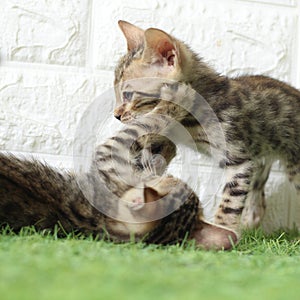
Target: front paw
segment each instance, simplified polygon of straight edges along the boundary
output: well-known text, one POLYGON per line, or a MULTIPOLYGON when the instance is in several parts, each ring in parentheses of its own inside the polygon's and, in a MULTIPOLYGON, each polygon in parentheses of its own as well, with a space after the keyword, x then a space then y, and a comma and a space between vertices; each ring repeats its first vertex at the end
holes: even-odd
POLYGON ((263 219, 265 212, 265 206, 264 202, 260 203, 256 203, 249 206, 247 204, 244 209, 241 218, 241 224, 242 228, 249 229, 253 229, 259 227, 263 219))

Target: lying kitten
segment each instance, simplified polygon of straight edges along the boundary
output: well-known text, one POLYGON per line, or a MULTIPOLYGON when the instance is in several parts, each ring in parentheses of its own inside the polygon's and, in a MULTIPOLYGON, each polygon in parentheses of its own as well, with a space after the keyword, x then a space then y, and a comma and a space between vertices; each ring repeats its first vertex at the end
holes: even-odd
POLYGON ((171 117, 182 124, 190 133, 200 152, 210 153, 213 148, 224 157, 220 159, 220 167, 226 168, 227 182, 224 188, 222 201, 215 215, 215 223, 237 230, 242 226, 251 228, 259 225, 264 215, 265 208, 264 189, 273 161, 280 159, 289 177, 299 193, 300 187, 300 92, 286 83, 264 76, 241 76, 234 79, 219 75, 191 50, 187 45, 159 29, 151 28, 144 30, 124 21, 119 21, 119 25, 127 40, 128 52, 120 61, 115 71, 115 87, 118 105, 115 111, 115 117, 125 122, 150 112, 171 117), (205 115, 200 95, 203 97, 216 116, 216 120, 210 119, 211 114, 205 115), (195 93, 182 85, 176 84, 172 80, 190 85, 195 91, 195 93), (226 143, 221 142, 223 134, 226 143), (145 94, 149 99, 145 101, 145 94), (161 80, 150 79, 155 77, 161 80))
MULTIPOLYGON (((60 172, 36 161, 32 160, 24 160, 10 155, 0 154, 0 223, 4 225, 9 224, 13 229, 18 231, 22 226, 35 225, 37 229, 53 229, 55 225, 59 223, 64 232, 78 231, 87 234, 91 234, 102 236, 108 235, 107 237, 115 241, 128 241, 133 233, 138 240, 142 238, 159 224, 159 221, 143 223, 132 224, 116 219, 112 219, 102 213, 92 206, 90 202, 85 198, 78 184, 78 182, 74 174, 65 172, 60 172)), ((144 189, 132 187, 128 189, 120 199, 115 196, 113 209, 116 211, 115 217, 121 219, 131 218, 133 213, 147 209, 145 204, 159 199, 167 194, 169 190, 162 188, 170 186, 170 181, 177 181, 173 178, 161 178, 157 186, 145 184, 144 189), (143 202, 144 206, 137 207, 133 205, 138 200, 143 202), (138 199, 136 195, 143 193, 138 199)), ((104 189, 95 187, 95 195, 99 201, 111 203, 113 199, 107 199, 112 195, 105 193, 104 189)), ((196 210, 198 199, 194 195, 194 205, 196 210)))
MULTIPOLYGON (((132 145, 139 133, 146 140, 150 140, 151 144, 155 144, 154 137, 157 142, 163 143, 160 137, 152 133, 148 138, 141 123, 135 123, 126 127, 97 148, 90 172, 86 174, 77 174, 62 172, 33 160, 24 160, 8 154, 0 153, 0 224, 7 224, 17 231, 23 226, 34 225, 39 229, 53 229, 56 223, 61 225, 63 233, 74 231, 105 237, 117 242, 128 241, 134 236, 137 241, 142 240, 148 243, 159 243, 163 244, 179 242, 185 239, 187 235, 191 239, 195 239, 197 246, 206 249, 230 249, 237 240, 236 233, 204 222, 198 198, 192 190, 184 183, 170 176, 158 176, 142 168, 143 162, 138 163, 140 159, 140 150, 136 145, 132 145), (128 148, 131 148, 132 160, 127 159, 128 148), (161 212, 170 212, 167 215, 161 212)), ((158 146, 155 154, 166 154, 158 146)), ((169 142, 167 147, 162 147, 163 150, 173 146, 169 142)), ((142 149, 147 152, 151 149, 142 149)))

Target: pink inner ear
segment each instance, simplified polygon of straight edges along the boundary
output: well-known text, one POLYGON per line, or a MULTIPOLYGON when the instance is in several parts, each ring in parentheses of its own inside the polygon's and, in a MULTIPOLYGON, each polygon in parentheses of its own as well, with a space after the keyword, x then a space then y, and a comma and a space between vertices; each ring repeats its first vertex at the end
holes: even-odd
POLYGON ((163 40, 158 44, 157 49, 158 53, 162 55, 163 57, 167 59, 168 63, 168 65, 174 65, 174 63, 175 53, 174 55, 175 48, 173 44, 166 40, 163 40))
POLYGON ((169 66, 173 66, 174 64, 174 60, 175 56, 173 53, 167 57, 168 63, 169 66))

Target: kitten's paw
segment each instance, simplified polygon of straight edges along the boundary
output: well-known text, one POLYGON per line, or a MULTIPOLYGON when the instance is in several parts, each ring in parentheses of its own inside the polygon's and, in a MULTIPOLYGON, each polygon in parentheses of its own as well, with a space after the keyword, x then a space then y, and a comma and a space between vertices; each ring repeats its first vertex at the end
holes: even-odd
POLYGON ((154 169, 154 175, 162 175, 164 171, 166 168, 167 164, 166 160, 162 155, 158 154, 153 154, 151 158, 150 163, 153 167, 154 169))
POLYGON ((256 204, 254 205, 249 207, 245 207, 242 214, 241 219, 241 224, 242 228, 251 229, 259 227, 261 223, 265 213, 265 205, 260 205, 256 204))

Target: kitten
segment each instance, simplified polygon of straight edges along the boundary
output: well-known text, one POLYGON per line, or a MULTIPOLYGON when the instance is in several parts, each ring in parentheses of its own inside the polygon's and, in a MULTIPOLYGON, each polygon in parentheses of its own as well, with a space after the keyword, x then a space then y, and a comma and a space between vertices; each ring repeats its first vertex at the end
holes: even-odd
MULTIPOLYGON (((33 160, 24 160, 8 154, 0 153, 0 224, 7 224, 17 231, 23 226, 34 225, 39 229, 52 229, 56 224, 60 224, 63 233, 67 233, 73 230, 87 234, 97 235, 117 242, 130 240, 133 235, 136 241, 142 240, 148 243, 156 243, 165 244, 183 241, 187 236, 191 239, 195 239, 197 246, 206 249, 230 249, 237 240, 235 233, 219 226, 215 226, 204 221, 198 199, 194 192, 184 183, 170 176, 159 176, 151 173, 156 167, 155 163, 151 170, 147 171, 140 159, 139 146, 131 143, 136 141, 136 137, 140 135, 143 139, 151 141, 151 145, 155 145, 154 139, 162 143, 161 138, 151 133, 149 138, 143 130, 144 126, 137 122, 126 127, 96 149, 90 172, 86 174, 77 174, 62 172, 33 160), (128 160, 127 154, 130 147, 132 157, 128 160), (165 210, 170 213, 160 217, 165 210)), ((164 155, 164 150, 173 145, 168 142, 168 147, 156 148, 157 153, 164 155)), ((144 152, 150 152, 150 148, 143 148, 144 152)))
MULTIPOLYGON (((93 206, 91 202, 88 201, 80 188, 80 178, 76 178, 75 174, 59 171, 34 160, 17 158, 17 157, 0 153, 0 224, 4 225, 8 224, 12 228, 17 231, 24 226, 35 225, 37 229, 53 229, 55 225, 59 223, 65 233, 73 230, 89 234, 99 235, 101 237, 107 234, 109 238, 115 241, 123 241, 129 240, 131 234, 135 234, 135 229, 138 229, 136 238, 140 238, 148 232, 158 224, 157 222, 134 225, 129 228, 125 222, 112 220, 93 206), (114 225, 110 224, 119 224, 119 230, 114 230, 114 225)), ((136 202, 134 195, 143 192, 142 202, 146 203, 157 200, 151 195, 156 193, 161 197, 166 196, 154 187, 149 187, 146 182, 144 188, 130 187, 124 195, 119 199, 115 197, 111 199, 112 195, 106 192, 105 186, 103 184, 93 188, 94 192, 95 200, 110 203, 117 219, 123 220, 132 215, 132 207, 128 204, 136 202)), ((163 177, 159 185, 163 185, 170 182, 163 177)))
POLYGON ((215 216, 215 223, 237 230, 243 227, 257 227, 261 222, 265 210, 264 187, 274 160, 280 159, 290 179, 294 184, 298 192, 300 191, 300 92, 286 83, 264 76, 242 76, 234 78, 219 75, 191 50, 188 46, 161 30, 153 28, 144 30, 124 21, 119 21, 119 25, 127 41, 128 53, 120 61, 115 71, 115 88, 118 106, 115 110, 115 117, 125 122, 150 112, 172 117, 186 128, 193 138, 199 151, 209 153, 212 148, 222 153, 219 166, 226 169, 227 179, 223 192, 223 197, 215 216), (199 94, 203 97, 216 115, 219 124, 205 117, 199 94), (157 95, 154 102, 144 100, 144 95, 157 95), (174 83, 174 81, 191 85, 195 92, 182 85, 174 83), (220 142, 223 133, 227 145, 220 142), (145 85, 145 80, 137 80, 141 78, 148 78, 145 85), (164 80, 153 79, 152 84, 150 79, 154 77, 164 80), (159 99, 172 101, 160 101, 159 99))
MULTIPOLYGON (((237 234, 220 226, 207 223, 203 218, 203 211, 197 203, 198 213, 195 209, 195 203, 189 204, 189 196, 192 191, 190 187, 177 179, 172 179, 167 183, 163 185, 156 185, 154 190, 154 184, 159 177, 153 175, 161 175, 163 165, 168 165, 176 153, 176 147, 165 135, 172 123, 171 118, 158 118, 154 115, 135 120, 129 121, 125 128, 96 148, 94 158, 92 165, 96 173, 100 174, 109 190, 114 194, 119 196, 124 195, 132 197, 135 199, 129 206, 134 210, 144 208, 143 202, 141 205, 141 193, 137 190, 131 190, 127 192, 128 186, 136 186, 142 183, 146 182, 145 186, 153 188, 149 191, 155 200, 159 200, 161 194, 165 196, 162 201, 158 201, 152 206, 148 204, 140 215, 134 217, 143 222, 149 219, 149 215, 161 220, 163 226, 153 231, 161 236, 157 242, 164 243, 168 239, 175 235, 178 240, 182 239, 182 235, 189 231, 183 228, 191 227, 190 223, 192 222, 192 230, 189 238, 194 238, 199 247, 219 249, 223 248, 228 249, 232 247, 232 242, 237 243, 237 234), (146 210, 147 216, 145 220, 143 214, 146 210), (145 157, 140 157, 142 152, 145 157), (170 216, 171 221, 167 221, 170 216), (174 211, 171 215, 168 214, 174 211)), ((155 239, 151 233, 151 240, 155 239)), ((93 182, 93 186, 98 185, 93 182)))

